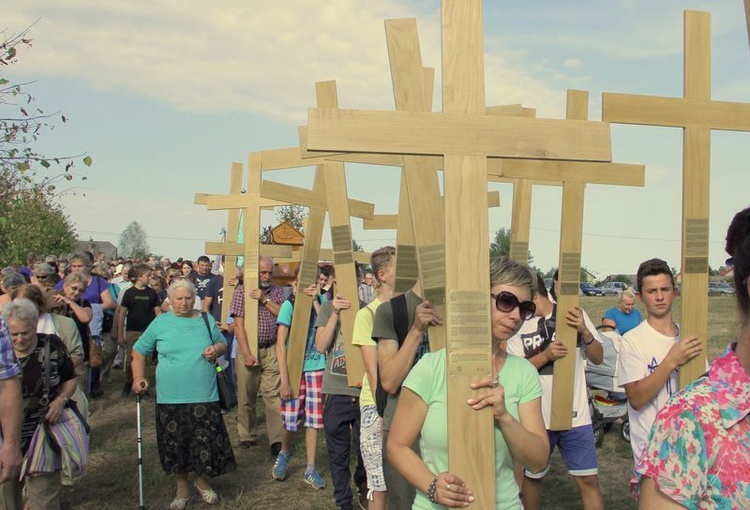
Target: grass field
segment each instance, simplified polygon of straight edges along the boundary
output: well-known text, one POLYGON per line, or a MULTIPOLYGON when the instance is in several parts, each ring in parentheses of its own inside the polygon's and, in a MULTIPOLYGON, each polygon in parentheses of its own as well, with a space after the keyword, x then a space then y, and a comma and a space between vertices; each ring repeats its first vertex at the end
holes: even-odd
MULTIPOLYGON (((93 402, 91 452, 86 475, 73 487, 63 489, 63 508, 73 510, 138 508, 138 484, 136 430, 136 405, 133 399, 124 400, 119 396, 122 385, 122 371, 115 371, 105 388, 107 392, 104 398, 93 402)), ((317 492, 303 481, 304 461, 303 436, 298 437, 293 452, 288 479, 283 482, 275 482, 270 475, 274 460, 266 443, 262 443, 250 449, 234 449, 238 467, 237 472, 217 478, 213 484, 223 501, 215 509, 334 509, 324 436, 321 431, 318 450, 318 468, 330 486, 317 492)), ((637 507, 628 494, 628 483, 632 467, 632 455, 629 445, 620 438, 616 426, 607 436, 599 453, 600 479, 606 509, 628 509, 637 507)), ((166 509, 174 494, 173 481, 161 471, 156 448, 153 419, 154 403, 145 399, 142 406, 145 507, 149 509, 166 509)), ((709 297, 709 359, 713 359, 734 336, 740 327, 733 297, 709 297)), ((552 469, 544 485, 543 508, 556 509, 575 509, 581 507, 577 490, 564 469, 558 454, 553 457, 552 469)), ((604 311, 614 305, 615 298, 585 298, 580 301, 594 322, 598 323, 604 311)), ((238 443, 234 413, 228 413, 225 419, 234 445, 238 443)), ((188 508, 207 508, 194 493, 188 508)), ((679 318, 679 297, 675 309, 679 318)), ((261 409, 260 423, 264 423, 261 409)))

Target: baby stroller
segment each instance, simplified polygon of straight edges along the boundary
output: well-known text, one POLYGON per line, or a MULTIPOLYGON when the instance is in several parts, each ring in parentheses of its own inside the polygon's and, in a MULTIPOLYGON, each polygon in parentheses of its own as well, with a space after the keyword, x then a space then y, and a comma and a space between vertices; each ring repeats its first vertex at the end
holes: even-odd
POLYGON ((630 437, 627 407, 627 399, 623 390, 619 385, 617 375, 617 358, 620 348, 621 336, 615 331, 599 331, 599 336, 603 343, 604 354, 602 363, 598 365, 587 363, 585 370, 589 406, 591 415, 596 447, 600 448, 603 443, 605 433, 609 431, 616 422, 621 423, 620 434, 625 441, 630 442, 630 437))

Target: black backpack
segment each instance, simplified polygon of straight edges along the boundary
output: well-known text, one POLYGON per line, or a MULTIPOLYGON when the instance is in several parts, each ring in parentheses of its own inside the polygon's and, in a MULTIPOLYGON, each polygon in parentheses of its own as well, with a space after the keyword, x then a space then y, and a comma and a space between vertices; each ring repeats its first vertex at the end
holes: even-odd
MULTIPOLYGON (((401 348, 410 328, 405 294, 402 294, 390 300, 393 316, 394 328, 396 332, 399 350, 401 348)), ((375 396, 377 409, 378 414, 383 417, 388 398, 388 392, 383 389, 381 382, 380 374, 378 371, 378 376, 376 392, 375 396)), ((395 394, 397 396, 400 392, 400 388, 395 394)))

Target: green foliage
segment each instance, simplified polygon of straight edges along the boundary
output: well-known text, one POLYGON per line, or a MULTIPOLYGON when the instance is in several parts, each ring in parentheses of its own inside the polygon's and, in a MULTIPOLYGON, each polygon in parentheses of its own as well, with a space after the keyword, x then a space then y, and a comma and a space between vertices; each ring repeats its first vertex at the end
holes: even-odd
POLYGON ((364 248, 355 240, 357 239, 352 238, 352 250, 355 252, 364 252, 364 248))
POLYGON ((119 255, 127 258, 138 259, 144 259, 150 255, 150 251, 146 232, 138 221, 132 221, 121 233, 118 245, 118 251, 119 255))
MULTIPOLYGON (((490 245, 490 259, 505 257, 510 256, 511 236, 511 229, 500 228, 496 233, 494 238, 490 245)), ((529 251, 527 263, 532 266, 534 258, 530 251, 529 251)))
POLYGON ((40 254, 60 254, 69 252, 75 244, 76 238, 73 224, 55 200, 52 189, 32 182, 18 171, 0 167, 0 202, 2 206, 2 215, 0 215, 0 267, 24 263, 28 251, 40 254))
POLYGON ((628 285, 632 285, 631 279, 627 276, 622 274, 619 274, 614 276, 608 281, 619 282, 623 282, 627 284, 628 285))
POLYGON ((301 233, 304 233, 304 225, 307 214, 307 208, 300 205, 287 205, 279 208, 276 212, 276 217, 279 222, 283 222, 285 221, 289 223, 297 230, 301 233))

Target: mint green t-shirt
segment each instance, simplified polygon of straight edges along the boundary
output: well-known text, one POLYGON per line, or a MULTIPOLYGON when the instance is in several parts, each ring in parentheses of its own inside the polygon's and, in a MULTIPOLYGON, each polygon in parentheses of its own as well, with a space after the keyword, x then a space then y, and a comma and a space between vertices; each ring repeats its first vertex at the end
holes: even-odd
POLYGON ((213 343, 227 343, 212 316, 208 315, 212 338, 210 337, 205 323, 200 314, 194 318, 177 317, 170 311, 156 317, 134 345, 134 349, 146 358, 156 349, 158 353, 158 363, 156 371, 157 395, 157 402, 163 404, 205 403, 218 401, 218 392, 216 384, 216 370, 214 364, 203 357, 203 351, 213 343))
MULTIPOLYGON (((442 349, 434 353, 428 353, 417 363, 404 381, 403 386, 416 393, 429 407, 421 430, 420 443, 422 459, 433 474, 448 471, 447 444, 446 369, 446 350, 442 349)), ((516 356, 509 355, 499 374, 499 381, 504 387, 506 409, 518 420, 518 405, 540 398, 542 393, 537 371, 527 360, 516 356)), ((513 459, 500 428, 495 426, 495 439, 496 509, 523 509, 519 497, 519 489, 515 481, 513 459)), ((417 491, 413 509, 439 509, 444 507, 430 502, 424 493, 417 491)), ((453 473, 460 477, 462 473, 453 473)))

